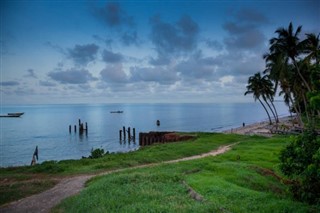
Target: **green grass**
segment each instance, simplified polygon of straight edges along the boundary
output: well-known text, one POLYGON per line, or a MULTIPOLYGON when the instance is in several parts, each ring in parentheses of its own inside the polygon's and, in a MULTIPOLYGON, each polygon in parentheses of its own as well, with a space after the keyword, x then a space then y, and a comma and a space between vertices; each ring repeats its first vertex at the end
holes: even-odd
POLYGON ((222 155, 168 165, 166 164, 150 168, 137 169, 95 178, 87 183, 87 187, 78 195, 65 200, 55 208, 53 212, 320 212, 320 207, 307 205, 293 200, 288 191, 288 186, 282 182, 278 168, 278 153, 285 145, 287 141, 286 137, 269 138, 253 137, 240 143, 230 151, 222 155), (196 201, 189 196, 187 187, 183 183, 183 181, 204 197, 204 201, 196 201))
MULTIPOLYGON (((250 139, 249 136, 230 135, 205 133, 193 133, 197 135, 196 139, 189 141, 155 145, 142 148, 140 150, 128 153, 110 154, 98 159, 65 160, 60 162, 50 161, 34 166, 30 166, 6 168, 0 168, 0 194, 2 195, 0 198, 0 205, 36 193, 32 188, 28 187, 29 182, 37 180, 38 182, 45 181, 49 181, 52 177, 56 177, 87 173, 96 173, 109 170, 132 167, 143 164, 154 163, 205 153, 217 148, 221 145, 250 139), (7 180, 10 180, 10 184, 6 184, 7 180), (20 191, 24 191, 23 195, 20 191)), ((53 186, 49 184, 44 184, 42 188, 38 188, 37 192, 45 190, 53 186)))
POLYGON ((27 177, 31 174, 37 173, 65 175, 85 173, 94 173, 102 171, 129 167, 144 164, 161 162, 163 161, 176 159, 208 152, 219 147, 220 145, 233 143, 251 138, 249 136, 229 135, 224 134, 202 133, 196 133, 197 139, 184 142, 161 144, 144 147, 136 151, 126 153, 108 154, 101 158, 95 159, 65 160, 57 162, 58 161, 48 161, 35 166, 30 166, 7 168, 0 168, 0 178, 15 177, 23 175, 27 177))
POLYGON ((35 180, 33 181, 21 182, 17 182, 2 184, 0 186, 0 205, 7 203, 13 200, 17 200, 33 194, 36 194, 54 186, 57 182, 58 181, 48 180, 35 180))

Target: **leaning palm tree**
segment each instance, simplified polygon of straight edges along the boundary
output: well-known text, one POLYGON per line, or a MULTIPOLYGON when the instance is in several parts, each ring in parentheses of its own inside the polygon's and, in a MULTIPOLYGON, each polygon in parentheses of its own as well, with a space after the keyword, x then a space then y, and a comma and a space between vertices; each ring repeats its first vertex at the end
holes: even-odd
POLYGON ((269 78, 268 75, 266 75, 262 77, 260 81, 261 82, 260 87, 261 85, 262 95, 265 102, 268 106, 274 117, 277 124, 279 122, 278 115, 276 108, 273 103, 274 101, 275 92, 274 87, 272 82, 269 78), (271 104, 271 106, 269 105, 271 104), (269 103, 270 101, 270 104, 269 103))
POLYGON ((281 54, 286 58, 290 59, 296 70, 302 82, 306 87, 308 91, 312 91, 310 85, 302 73, 300 69, 297 61, 297 57, 301 54, 303 49, 304 43, 299 41, 299 37, 298 37, 301 31, 302 27, 303 26, 299 26, 295 32, 293 31, 293 27, 291 22, 288 27, 288 29, 283 28, 279 28, 274 32, 278 34, 278 37, 272 38, 270 41, 270 47, 269 49, 271 54, 281 54))
POLYGON ((269 113, 266 107, 261 100, 262 95, 261 82, 261 75, 259 72, 254 75, 249 77, 248 81, 247 90, 243 95, 252 94, 255 101, 258 100, 263 107, 266 112, 267 113, 270 125, 272 124, 272 121, 269 113))

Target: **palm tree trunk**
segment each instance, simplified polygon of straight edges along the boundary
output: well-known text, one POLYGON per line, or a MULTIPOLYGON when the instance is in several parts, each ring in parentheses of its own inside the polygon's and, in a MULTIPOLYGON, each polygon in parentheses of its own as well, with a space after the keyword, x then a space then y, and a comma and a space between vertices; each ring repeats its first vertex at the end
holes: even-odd
POLYGON ((270 115, 262 101, 261 102, 260 98, 256 98, 258 99, 260 103, 263 107, 267 114, 269 119, 269 123, 271 126, 272 122, 270 115))
POLYGON ((274 105, 272 100, 270 99, 269 99, 271 103, 275 113, 276 117, 276 123, 279 123, 279 117, 276 109, 274 105))
POLYGON ((312 91, 311 88, 305 79, 302 75, 298 66, 296 62, 295 58, 292 58, 295 68, 296 67, 298 74, 303 82, 307 88, 310 93, 312 91))
POLYGON ((275 114, 267 100, 268 99, 264 96, 263 95, 263 99, 269 108, 271 112, 272 113, 274 118, 275 118, 276 123, 277 123, 277 119, 275 114))
POLYGON ((296 105, 293 100, 291 96, 290 95, 290 99, 295 110, 298 117, 299 124, 302 128, 303 127, 303 123, 301 115, 301 109, 299 104, 296 105), (298 109, 297 107, 298 105, 298 109))
POLYGON ((308 123, 310 123, 310 118, 308 110, 307 106, 308 107, 306 99, 305 94, 302 94, 303 104, 304 102, 305 111, 308 123))

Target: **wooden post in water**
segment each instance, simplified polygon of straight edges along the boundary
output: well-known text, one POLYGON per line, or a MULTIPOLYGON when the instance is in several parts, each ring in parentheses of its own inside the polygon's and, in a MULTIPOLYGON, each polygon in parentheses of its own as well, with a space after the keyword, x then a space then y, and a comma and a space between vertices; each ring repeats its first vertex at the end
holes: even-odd
POLYGON ((83 124, 80 123, 79 128, 79 134, 81 135, 83 132, 83 124))
POLYGON ((86 134, 88 131, 88 125, 86 121, 85 124, 86 134))
POLYGON ((128 138, 129 144, 131 139, 131 134, 130 127, 128 127, 128 138))
POLYGON ((124 125, 123 127, 123 132, 124 140, 126 140, 126 130, 124 125))
POLYGON ((71 125, 69 125, 69 132, 71 135, 71 125))
POLYGON ((133 141, 135 144, 135 128, 133 128, 133 141))
POLYGON ((77 127, 78 126, 74 125, 74 130, 75 134, 77 131, 77 127))
POLYGON ((121 144, 122 138, 122 130, 119 130, 119 138, 121 144))
POLYGON ((78 121, 79 123, 79 127, 80 129, 81 122, 80 118, 78 121))

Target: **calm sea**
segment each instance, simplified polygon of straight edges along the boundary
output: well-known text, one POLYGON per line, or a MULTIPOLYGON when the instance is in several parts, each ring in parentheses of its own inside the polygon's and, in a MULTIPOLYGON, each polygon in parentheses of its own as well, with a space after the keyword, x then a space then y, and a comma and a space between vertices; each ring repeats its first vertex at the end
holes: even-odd
MULTIPOLYGON (((76 159, 89 155, 92 148, 102 148, 111 152, 123 152, 139 148, 138 141, 138 137, 135 143, 119 143, 119 131, 123 126, 128 127, 135 128, 137 137, 139 132, 158 131, 187 131, 216 132, 235 127, 241 126, 243 122, 248 124, 267 119, 266 115, 261 106, 257 103, 243 103, 241 104, 134 104, 76 105, 37 105, 15 106, 1 106, 1 114, 6 114, 10 112, 24 112, 25 114, 19 118, 0 118, 0 166, 4 167, 30 164, 35 147, 38 146, 39 154, 39 162, 51 160, 76 159), (69 134, 69 125, 73 126, 78 124, 78 119, 88 123, 88 134, 81 136, 73 132, 69 134), (120 110, 124 113, 111 113, 109 112, 120 110), (160 126, 155 125, 157 120, 160 120, 160 126)), ((281 103, 276 103, 279 115, 288 115, 288 109, 281 103)))

